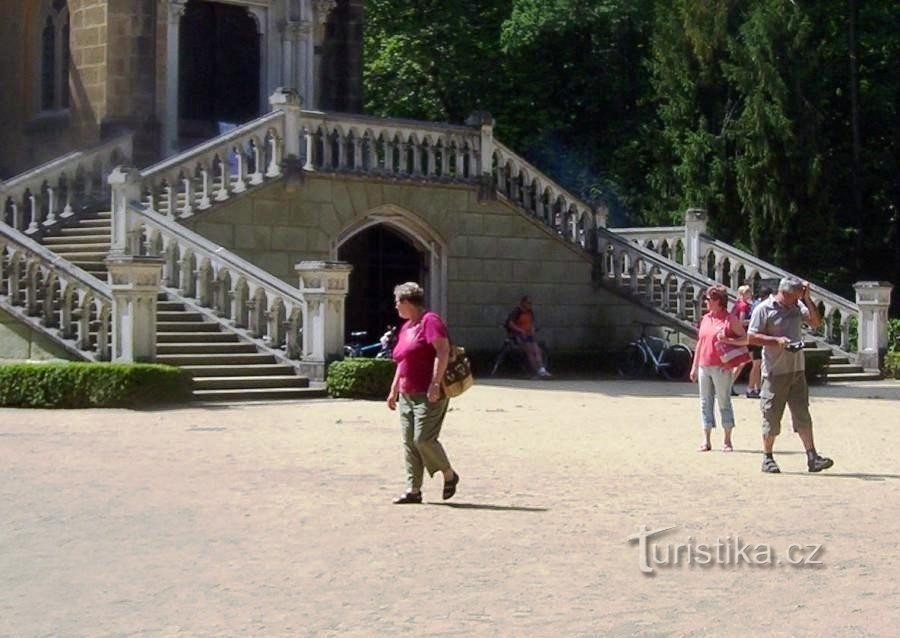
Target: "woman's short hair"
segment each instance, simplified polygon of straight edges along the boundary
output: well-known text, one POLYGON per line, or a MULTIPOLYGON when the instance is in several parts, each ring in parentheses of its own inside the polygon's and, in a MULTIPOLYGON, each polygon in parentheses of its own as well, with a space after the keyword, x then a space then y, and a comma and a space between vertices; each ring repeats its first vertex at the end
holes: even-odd
POLYGON ((739 295, 743 296, 751 292, 751 288, 750 286, 745 284, 738 287, 737 291, 739 295))
POLYGON ((708 288, 706 292, 706 297, 710 299, 717 299, 723 306, 727 306, 728 297, 726 288, 721 285, 713 285, 708 288))
POLYGON ((394 287, 394 296, 396 301, 407 301, 418 306, 423 306, 425 302, 425 293, 423 288, 417 282, 407 282, 394 287))

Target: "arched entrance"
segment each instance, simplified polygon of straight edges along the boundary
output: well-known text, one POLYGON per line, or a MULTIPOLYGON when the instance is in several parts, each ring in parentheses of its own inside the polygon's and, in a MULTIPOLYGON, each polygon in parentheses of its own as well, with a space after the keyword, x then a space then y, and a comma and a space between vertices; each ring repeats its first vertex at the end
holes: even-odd
POLYGON ((425 282, 427 278, 427 261, 425 253, 399 232, 384 224, 376 224, 354 235, 339 247, 337 255, 338 259, 352 264, 346 308, 346 333, 366 330, 371 343, 381 336, 387 325, 398 325, 400 320, 393 306, 393 289, 397 284, 409 281, 425 282))
POLYGON ((189 0, 181 22, 179 38, 179 116, 178 127, 179 145, 184 148, 216 136, 235 126, 257 117, 261 112, 262 54, 260 28, 255 18, 246 7, 199 0, 189 0))

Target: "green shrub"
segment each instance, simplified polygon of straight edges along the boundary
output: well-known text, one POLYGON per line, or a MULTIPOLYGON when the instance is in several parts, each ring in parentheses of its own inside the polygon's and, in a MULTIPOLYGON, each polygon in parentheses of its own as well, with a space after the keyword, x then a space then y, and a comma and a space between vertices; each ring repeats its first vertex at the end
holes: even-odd
POLYGON ((191 398, 192 381, 188 372, 173 367, 161 365, 64 362, 60 363, 32 364, 28 363, 0 365, 0 406, 14 407, 55 408, 127 407, 151 403, 185 401, 191 398))
POLYGON ((888 341, 887 352, 900 352, 900 318, 889 319, 888 328, 888 341))
POLYGON ((395 369, 395 365, 393 361, 385 359, 352 358, 333 362, 328 367, 326 384, 328 392, 334 397, 343 398, 385 399, 389 393, 395 369))
POLYGON ((893 352, 889 352, 885 357, 884 364, 884 375, 889 378, 900 379, 900 351, 893 352))

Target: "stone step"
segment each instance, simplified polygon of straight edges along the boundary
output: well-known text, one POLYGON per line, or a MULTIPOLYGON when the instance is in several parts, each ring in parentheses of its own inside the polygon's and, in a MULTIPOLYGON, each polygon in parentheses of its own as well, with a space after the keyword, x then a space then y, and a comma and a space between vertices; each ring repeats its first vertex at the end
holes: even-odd
POLYGON ((157 311, 177 312, 184 311, 185 307, 183 303, 174 301, 162 300, 158 299, 157 306, 157 311))
POLYGON ((851 363, 849 359, 845 356, 831 356, 829 360, 829 365, 845 365, 851 363))
POLYGON ((87 250, 102 251, 108 253, 110 246, 110 238, 106 236, 93 238, 89 236, 81 237, 72 237, 50 236, 42 239, 43 244, 55 251, 68 248, 80 250, 87 250))
POLYGON ((262 389, 232 389, 210 390, 194 390, 193 395, 196 400, 211 401, 240 401, 263 400, 290 400, 327 397, 327 391, 323 388, 264 388, 262 389))
POLYGON ((295 375, 293 367, 285 364, 272 363, 270 364, 257 364, 243 365, 239 367, 232 365, 185 365, 180 367, 191 373, 195 378, 200 377, 233 376, 237 375, 248 376, 282 376, 295 375))
POLYGON ((828 375, 836 374, 855 373, 861 373, 865 371, 861 366, 854 364, 846 363, 848 364, 833 364, 829 363, 827 370, 828 375))
POLYGON ((77 226, 83 228, 111 228, 111 218, 82 218, 78 220, 77 226))
POLYGON ((69 227, 59 228, 57 237, 85 237, 89 236, 93 238, 102 238, 109 239, 111 235, 111 231, 112 230, 94 227, 88 227, 73 226, 69 227), (102 232, 105 230, 110 232, 102 232))
POLYGON ((270 388, 274 389, 308 387, 309 383, 308 378, 295 375, 274 375, 270 376, 233 376, 193 377, 194 390, 239 389, 247 389, 270 388))
POLYGON ((176 332, 220 332, 219 324, 212 322, 180 321, 157 321, 157 333, 176 332))
POLYGON ((237 342, 179 342, 175 343, 165 342, 157 342, 157 351, 159 355, 178 354, 233 354, 244 353, 253 354, 257 353, 257 347, 251 343, 237 342))
POLYGON ((826 376, 827 381, 831 382, 852 381, 872 381, 879 380, 883 377, 878 373, 870 372, 831 374, 830 371, 826 376))
POLYGON ((168 343, 213 343, 238 342, 238 335, 226 332, 162 332, 157 334, 157 344, 168 343))
POLYGON ((105 260, 109 251, 99 250, 83 250, 78 246, 61 246, 57 247, 53 246, 53 252, 65 258, 69 261, 82 261, 101 262, 105 260))
POLYGON ((166 354, 157 356, 157 362, 174 366, 205 365, 222 365, 243 366, 257 364, 271 364, 275 362, 274 356, 265 353, 201 354, 166 354))
POLYGON ((198 312, 181 310, 182 311, 166 311, 157 309, 157 322, 201 322, 204 320, 203 315, 198 312))

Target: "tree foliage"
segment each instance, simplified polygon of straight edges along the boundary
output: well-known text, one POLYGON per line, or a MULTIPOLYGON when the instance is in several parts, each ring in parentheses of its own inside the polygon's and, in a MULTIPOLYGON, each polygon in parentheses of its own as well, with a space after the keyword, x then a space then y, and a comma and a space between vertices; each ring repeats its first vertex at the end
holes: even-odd
POLYGON ((713 234, 849 295, 849 283, 862 278, 900 280, 900 174, 898 170, 900 74, 895 71, 900 54, 900 6, 893 0, 552 0, 367 1, 366 94, 368 111, 383 115, 461 122, 472 110, 490 110, 497 119, 497 137, 518 150, 569 189, 610 203, 612 224, 664 224, 677 222, 687 207, 707 208, 713 234))

